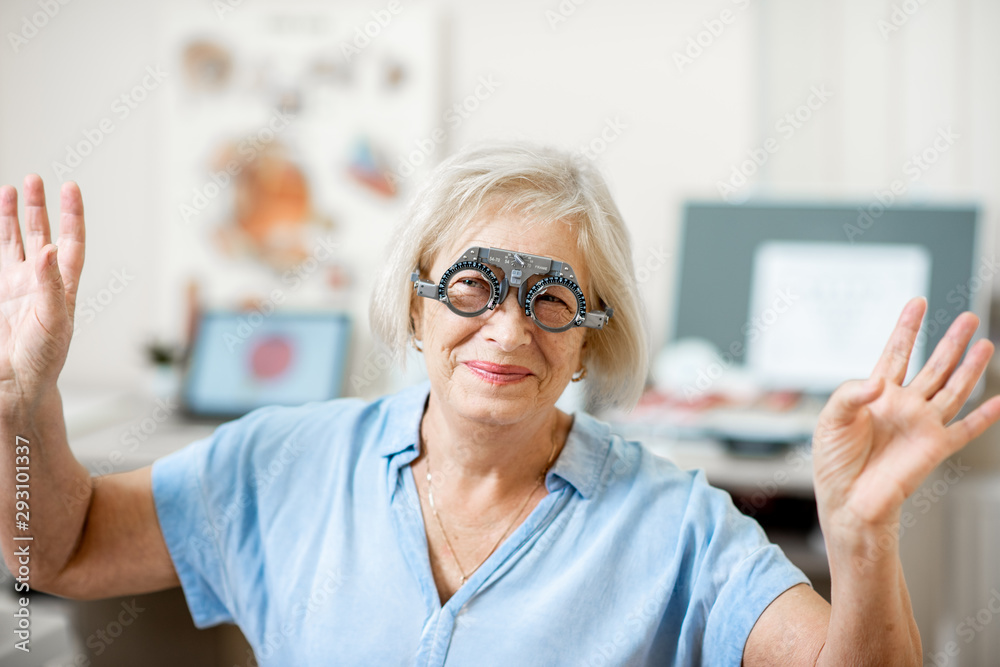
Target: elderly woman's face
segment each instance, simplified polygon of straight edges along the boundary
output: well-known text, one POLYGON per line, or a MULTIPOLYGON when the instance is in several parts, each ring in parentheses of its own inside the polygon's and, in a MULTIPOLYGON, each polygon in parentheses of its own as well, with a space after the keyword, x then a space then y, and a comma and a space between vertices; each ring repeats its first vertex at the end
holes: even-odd
MULTIPOLYGON (((550 409, 559 398, 574 372, 580 369, 585 329, 576 327, 557 333, 542 330, 518 305, 515 288, 495 310, 467 318, 455 314, 444 304, 428 299, 414 299, 414 320, 417 338, 421 340, 430 381, 437 397, 462 416, 497 423, 511 423, 537 412, 550 409)), ((476 218, 459 241, 440 253, 431 268, 429 279, 437 281, 465 250, 472 246, 493 247, 549 257, 572 265, 584 294, 590 295, 588 269, 578 246, 575 228, 563 223, 526 225, 522 217, 500 216, 485 212, 476 218)))

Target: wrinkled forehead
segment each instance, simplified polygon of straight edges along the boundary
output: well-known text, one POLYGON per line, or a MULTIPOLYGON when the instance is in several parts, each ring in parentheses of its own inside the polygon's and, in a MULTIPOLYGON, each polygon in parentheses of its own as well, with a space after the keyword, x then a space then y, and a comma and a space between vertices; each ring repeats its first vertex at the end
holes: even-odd
POLYGON ((461 231, 448 240, 443 239, 433 263, 436 267, 448 266, 457 261, 470 247, 494 248, 521 254, 541 257, 569 264, 584 278, 587 274, 583 254, 578 244, 578 227, 575 222, 566 220, 542 220, 515 212, 498 213, 494 207, 487 207, 480 210, 463 225, 461 231))

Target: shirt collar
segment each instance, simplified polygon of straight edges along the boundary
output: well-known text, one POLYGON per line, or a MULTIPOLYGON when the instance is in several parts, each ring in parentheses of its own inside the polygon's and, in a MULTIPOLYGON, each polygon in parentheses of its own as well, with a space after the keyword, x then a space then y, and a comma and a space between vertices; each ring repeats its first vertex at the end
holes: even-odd
POLYGON ((430 388, 430 380, 424 381, 404 389, 386 398, 388 411, 387 424, 385 431, 386 436, 377 450, 381 456, 389 456, 397 454, 409 448, 418 449, 420 424, 425 408, 430 388))
POLYGON ((550 480, 555 476, 561 478, 572 485, 586 500, 591 497, 599 480, 610 450, 610 425, 582 411, 574 411, 574 421, 566 442, 555 464, 547 476, 546 485, 549 490, 554 490, 550 480))
MULTIPOLYGON (((575 411, 573 424, 564 447, 546 478, 546 486, 552 492, 558 485, 553 478, 559 478, 570 484, 585 498, 590 498, 598 482, 610 449, 610 425, 582 411, 575 411)), ((417 384, 406 388, 387 398, 388 405, 387 436, 380 444, 378 451, 381 456, 393 456, 411 448, 418 454, 420 424, 425 408, 430 389, 430 380, 425 380, 417 384)))

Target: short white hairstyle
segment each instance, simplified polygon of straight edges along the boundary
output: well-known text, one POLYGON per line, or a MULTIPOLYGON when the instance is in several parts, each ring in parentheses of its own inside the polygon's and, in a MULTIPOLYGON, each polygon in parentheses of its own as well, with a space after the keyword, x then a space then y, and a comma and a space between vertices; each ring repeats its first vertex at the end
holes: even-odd
POLYGON ((591 309, 614 307, 613 316, 603 329, 586 329, 583 360, 588 370, 587 379, 589 398, 599 407, 633 408, 644 390, 648 371, 649 347, 644 308, 638 294, 630 236, 602 175, 582 156, 526 142, 493 142, 469 147, 439 164, 416 194, 390 240, 388 256, 374 289, 369 311, 372 334, 386 346, 395 363, 404 366, 408 345, 415 334, 411 311, 416 298, 409 275, 416 269, 426 278, 438 252, 455 242, 479 213, 487 208, 499 214, 516 214, 530 224, 565 222, 577 229, 579 247, 591 277, 587 301, 591 309))

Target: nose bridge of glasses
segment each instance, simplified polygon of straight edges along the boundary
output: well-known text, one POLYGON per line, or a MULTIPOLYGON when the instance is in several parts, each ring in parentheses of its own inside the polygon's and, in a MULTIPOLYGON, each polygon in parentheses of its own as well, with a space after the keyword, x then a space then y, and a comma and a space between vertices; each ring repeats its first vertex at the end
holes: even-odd
POLYGON ((512 269, 500 277, 501 290, 498 305, 502 304, 506 299, 509 294, 514 294, 518 307, 522 312, 527 308, 526 297, 528 293, 537 282, 546 276, 541 273, 528 273, 519 269, 512 269))
POLYGON ((508 308, 512 308, 516 311, 524 315, 524 292, 523 283, 520 287, 516 287, 511 284, 509 280, 505 277, 500 280, 500 288, 499 297, 494 310, 498 310, 505 306, 508 308), (513 301, 513 303, 506 303, 509 301, 513 301))

